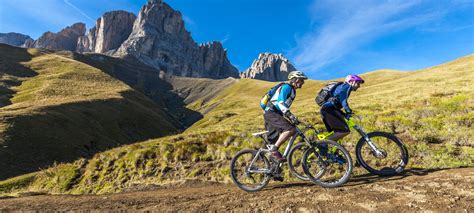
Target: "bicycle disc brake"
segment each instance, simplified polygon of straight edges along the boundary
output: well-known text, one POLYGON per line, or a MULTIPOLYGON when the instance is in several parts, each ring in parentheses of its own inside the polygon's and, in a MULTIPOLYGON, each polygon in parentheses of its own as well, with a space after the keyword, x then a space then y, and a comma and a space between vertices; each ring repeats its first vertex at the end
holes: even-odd
POLYGON ((376 158, 381 159, 386 158, 387 156, 387 154, 385 150, 379 149, 378 150, 372 151, 372 153, 376 158))

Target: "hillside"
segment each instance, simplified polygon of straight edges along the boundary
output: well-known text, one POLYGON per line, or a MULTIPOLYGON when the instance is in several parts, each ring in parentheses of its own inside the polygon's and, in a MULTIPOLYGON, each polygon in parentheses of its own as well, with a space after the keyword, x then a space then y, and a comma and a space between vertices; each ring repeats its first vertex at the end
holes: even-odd
MULTIPOLYGON (((79 160, 72 164, 64 164, 33 174, 18 177, 0 183, 0 191, 6 192, 25 191, 46 191, 52 193, 99 193, 116 192, 132 186, 178 182, 188 179, 224 182, 230 182, 228 164, 233 154, 240 149, 260 146, 261 142, 251 137, 250 133, 263 130, 262 112, 258 105, 259 99, 274 83, 248 79, 244 79, 221 91, 213 98, 204 100, 199 98, 187 105, 190 110, 197 111, 207 109, 203 118, 187 129, 184 133, 117 148, 97 154, 91 160, 79 160)), ((474 146, 472 126, 474 119, 474 55, 470 55, 445 64, 413 72, 403 72, 386 70, 371 72, 363 75, 367 82, 350 99, 351 106, 358 114, 363 116, 362 126, 367 130, 381 130, 395 133, 407 144, 411 156, 409 168, 449 168, 474 165, 474 146)), ((304 121, 315 124, 319 128, 323 127, 314 98, 315 94, 326 82, 309 80, 299 92, 291 110, 304 121)), ((345 145, 353 153, 354 146, 359 137, 354 133, 347 138, 345 145)), ((356 175, 366 171, 356 169, 356 175)))
POLYGON ((89 158, 97 152, 121 145, 158 137, 177 132, 181 128, 177 120, 161 109, 163 107, 158 105, 141 93, 102 71, 94 67, 73 59, 75 55, 70 52, 48 52, 43 50, 18 48, 0 44, 0 147, 0 179, 22 174, 51 166, 55 162, 71 162, 82 157, 89 158))

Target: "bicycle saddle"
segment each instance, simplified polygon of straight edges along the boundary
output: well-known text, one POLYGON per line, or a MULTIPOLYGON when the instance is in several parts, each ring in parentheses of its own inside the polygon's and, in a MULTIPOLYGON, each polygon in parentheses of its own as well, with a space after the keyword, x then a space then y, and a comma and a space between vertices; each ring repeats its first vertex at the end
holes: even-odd
POLYGON ((268 131, 264 131, 262 132, 252 133, 252 135, 258 137, 263 135, 267 133, 268 133, 268 131))

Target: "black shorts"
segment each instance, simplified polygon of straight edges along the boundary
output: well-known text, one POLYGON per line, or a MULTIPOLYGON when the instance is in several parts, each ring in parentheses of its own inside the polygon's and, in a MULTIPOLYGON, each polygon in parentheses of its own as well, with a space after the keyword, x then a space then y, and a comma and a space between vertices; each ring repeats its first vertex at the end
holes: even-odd
POLYGON ((324 104, 321 110, 321 114, 322 118, 327 130, 330 132, 332 131, 337 132, 350 132, 350 130, 345 120, 345 119, 344 115, 342 111, 334 107, 330 106, 326 106, 325 108, 324 104))
POLYGON ((281 133, 292 129, 294 126, 280 114, 276 112, 272 111, 265 111, 264 115, 265 127, 268 132, 267 135, 268 140, 272 143, 275 143, 281 133))

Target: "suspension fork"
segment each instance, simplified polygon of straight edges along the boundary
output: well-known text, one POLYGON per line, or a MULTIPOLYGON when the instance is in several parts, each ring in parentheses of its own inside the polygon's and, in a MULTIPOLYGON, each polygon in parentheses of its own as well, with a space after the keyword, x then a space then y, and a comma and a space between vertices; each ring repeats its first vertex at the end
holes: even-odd
POLYGON ((369 146, 374 153, 377 157, 385 157, 383 151, 382 151, 372 142, 368 136, 363 130, 362 128, 356 125, 352 127, 362 136, 369 146))

